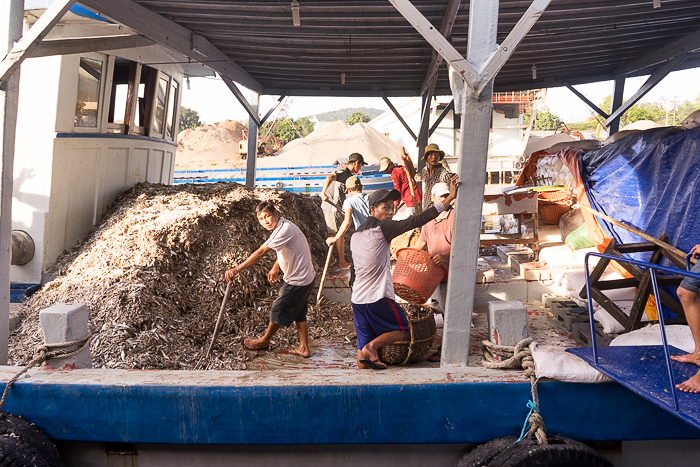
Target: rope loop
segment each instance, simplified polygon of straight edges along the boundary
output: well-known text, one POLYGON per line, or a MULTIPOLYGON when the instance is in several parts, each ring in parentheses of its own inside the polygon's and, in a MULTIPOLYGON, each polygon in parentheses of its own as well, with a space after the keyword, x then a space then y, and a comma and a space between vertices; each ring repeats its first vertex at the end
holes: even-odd
POLYGON ((526 430, 529 424, 527 435, 531 438, 536 438, 538 445, 548 445, 543 419, 539 411, 539 403, 534 359, 529 348, 532 338, 527 338, 520 341, 514 346, 506 346, 498 345, 486 340, 482 341, 483 354, 482 365, 491 369, 522 369, 525 376, 530 377, 532 399, 528 401, 527 406, 530 409, 519 438, 516 443, 524 438, 526 430))
POLYGON ((90 342, 93 336, 89 334, 83 338, 72 341, 60 343, 46 344, 37 346, 34 357, 22 370, 14 375, 8 382, 0 399, 0 413, 8 395, 11 387, 22 375, 26 373, 32 368, 36 366, 40 366, 46 360, 57 358, 67 358, 75 355, 87 348, 89 348, 90 342))

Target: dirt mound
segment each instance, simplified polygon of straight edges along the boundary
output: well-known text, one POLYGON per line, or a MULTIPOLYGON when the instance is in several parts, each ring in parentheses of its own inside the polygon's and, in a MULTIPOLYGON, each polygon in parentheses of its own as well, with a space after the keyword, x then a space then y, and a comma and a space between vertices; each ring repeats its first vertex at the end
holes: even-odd
POLYGON ((194 170, 243 166, 244 164, 239 155, 239 142, 244 139, 243 134, 246 127, 238 121, 226 120, 225 121, 192 129, 184 130, 178 134, 178 144, 175 167, 176 170, 194 170))
MULTIPOLYGON (((54 271, 60 276, 47 284, 21 307, 22 325, 10 337, 10 361, 15 364, 27 363, 43 338, 37 319, 40 310, 57 303, 85 303, 91 308, 90 331, 95 334, 90 348, 95 368, 150 369, 244 369, 258 353, 246 351, 241 344, 242 337, 259 337, 267 326, 270 305, 282 284, 269 284, 266 276, 276 257, 271 253, 255 266, 242 273, 234 282, 223 326, 211 359, 205 363, 202 358, 209 344, 225 289, 224 271, 244 260, 269 237, 269 232, 260 227, 253 210, 261 200, 272 200, 284 216, 296 224, 308 238, 316 267, 323 265, 327 248, 322 236, 323 217, 317 198, 276 190, 250 189, 234 183, 171 186, 141 184, 126 192, 116 201, 111 211, 85 241, 59 259, 54 271)), ((338 318, 350 319, 349 307, 323 305, 320 310, 310 309, 309 317, 311 337, 342 337, 347 332, 337 328, 338 318)), ((273 340, 273 349, 285 348, 297 339, 294 327, 282 330, 273 340)))

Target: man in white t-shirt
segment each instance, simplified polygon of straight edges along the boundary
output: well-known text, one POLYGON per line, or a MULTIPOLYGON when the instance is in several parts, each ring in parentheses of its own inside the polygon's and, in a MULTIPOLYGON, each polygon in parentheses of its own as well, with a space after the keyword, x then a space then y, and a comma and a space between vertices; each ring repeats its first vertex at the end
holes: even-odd
POLYGON ((296 225, 281 216, 271 202, 261 202, 256 209, 256 214, 261 225, 272 233, 266 242, 240 265, 226 271, 225 278, 229 283, 241 272, 258 263, 271 249, 277 252, 277 260, 268 274, 268 280, 272 283, 278 282, 280 269, 284 274, 283 285, 270 310, 270 322, 264 336, 258 339, 244 339, 244 346, 251 350, 262 350, 269 347, 271 339, 280 327, 296 324, 300 342, 300 346, 288 352, 307 358, 311 356, 308 344, 308 324, 306 316, 309 296, 314 283, 315 275, 308 243, 305 237, 296 225))

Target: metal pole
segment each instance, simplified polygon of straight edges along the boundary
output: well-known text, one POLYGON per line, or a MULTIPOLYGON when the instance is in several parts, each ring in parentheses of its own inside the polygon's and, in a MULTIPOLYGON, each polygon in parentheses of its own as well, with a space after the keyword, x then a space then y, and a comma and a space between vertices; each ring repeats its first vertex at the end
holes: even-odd
MULTIPOLYGON (((491 81, 479 96, 468 86, 463 86, 465 95, 454 97, 465 99, 466 103, 461 119, 458 170, 462 184, 458 193, 455 212, 454 229, 458 234, 453 237, 448 284, 441 361, 441 366, 466 366, 470 340, 472 310, 474 301, 481 220, 492 107, 493 82, 491 81)), ((471 0, 470 5, 470 18, 467 61, 477 70, 482 69, 497 48, 496 38, 499 6, 498 0, 471 0)))
MULTIPOLYGON (((614 84, 613 97, 612 97, 610 113, 611 115, 622 105, 623 101, 623 97, 625 82, 625 77, 619 77, 614 80, 614 84)), ((610 123, 608 128, 609 132, 609 136, 613 135, 619 131, 620 123, 620 115, 610 123)))
MULTIPOLYGON (((3 118, 0 122, 0 134, 2 141, 0 162, 1 166, 0 187, 0 364, 7 365, 8 353, 10 293, 10 274, 12 235, 12 215, 13 171, 15 136, 19 89, 19 68, 12 76, 3 81, 0 91, 0 114, 3 118)), ((19 40, 22 35, 24 4, 24 0, 7 0, 0 3, 0 56, 4 57, 12 47, 13 43, 19 40)))
MULTIPOLYGON (((246 180, 246 187, 254 188, 255 184, 256 170, 256 163, 259 127, 253 118, 249 118, 248 139, 247 159, 246 180)), ((253 112, 257 114, 259 105, 259 95, 256 91, 251 91, 250 104, 253 112)))

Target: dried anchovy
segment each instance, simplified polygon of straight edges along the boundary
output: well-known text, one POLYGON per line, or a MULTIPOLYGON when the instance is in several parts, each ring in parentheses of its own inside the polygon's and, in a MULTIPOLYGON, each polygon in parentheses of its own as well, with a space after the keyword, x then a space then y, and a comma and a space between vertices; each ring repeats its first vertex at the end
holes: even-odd
MULTIPOLYGON (((50 272, 59 276, 27 300, 20 310, 22 325, 10 335, 10 362, 21 365, 32 359, 34 349, 44 341, 38 322, 39 311, 57 303, 86 303, 91 310, 89 326, 95 336, 91 345, 93 367, 131 369, 247 369, 253 358, 265 353, 247 351, 241 344, 243 337, 260 337, 269 323, 269 309, 281 285, 267 282, 267 273, 275 260, 275 254, 269 254, 258 264, 242 273, 234 283, 220 334, 210 359, 204 360, 225 291, 224 271, 243 261, 270 236, 259 224, 253 210, 260 201, 271 200, 284 217, 296 224, 307 237, 316 269, 323 265, 327 251, 324 221, 318 198, 271 189, 251 189, 235 183, 171 185, 140 184, 121 195, 100 223, 83 242, 61 256, 50 272)), ((327 302, 314 308, 315 295, 308 310, 311 338, 342 341, 352 328, 351 306, 327 302)), ((270 352, 297 345, 296 330, 292 327, 281 330, 275 337, 270 352)))

